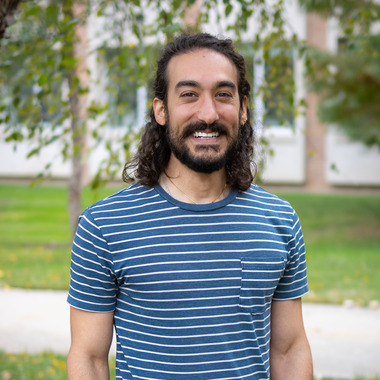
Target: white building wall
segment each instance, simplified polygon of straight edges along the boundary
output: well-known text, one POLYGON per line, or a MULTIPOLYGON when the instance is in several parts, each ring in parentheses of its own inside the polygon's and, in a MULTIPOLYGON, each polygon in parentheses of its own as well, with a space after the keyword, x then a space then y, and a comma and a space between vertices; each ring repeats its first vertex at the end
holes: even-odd
POLYGON ((14 148, 14 143, 5 143, 4 140, 2 130, 0 133, 0 177, 23 178, 36 177, 39 173, 43 172, 46 165, 53 162, 50 171, 53 177, 60 178, 66 178, 70 175, 71 171, 69 162, 63 162, 61 158, 57 157, 59 150, 58 144, 52 144, 51 146, 44 148, 40 154, 27 159, 27 155, 31 148, 30 144, 27 142, 22 142, 17 144, 17 148, 14 148))
MULTIPOLYGON (((326 136, 326 174, 327 182, 332 185, 369 186, 380 186, 380 149, 375 147, 369 148, 359 142, 353 142, 340 130, 333 126, 328 126, 326 136)), ((338 50, 339 28, 338 22, 334 19, 330 19, 328 23, 327 38, 327 46, 330 51, 335 52, 338 50)))
MULTIPOLYGON (((267 155, 264 159, 264 170, 262 174, 262 178, 264 182, 275 184, 291 184, 300 185, 304 183, 306 178, 305 157, 306 152, 305 139, 305 127, 306 125, 304 116, 300 116, 295 119, 293 128, 273 125, 266 125, 263 130, 259 129, 257 132, 258 138, 262 135, 268 140, 270 149, 275 153, 272 155, 267 155)), ((306 14, 302 12, 298 6, 296 1, 288 1, 286 10, 288 38, 292 33, 296 33, 300 39, 306 39, 307 23, 306 14)), ((296 90, 296 97, 297 101, 305 97, 304 70, 302 60, 296 58, 293 66, 294 71, 296 90)), ((255 109, 260 108, 260 101, 255 100, 255 109)))
POLYGON ((326 167, 326 173, 328 182, 332 185, 373 186, 380 186, 380 149, 376 147, 369 148, 361 143, 351 141, 336 128, 331 127, 327 133, 326 142, 326 150, 327 154, 326 167))
MULTIPOLYGON (((60 154, 61 148, 58 142, 53 143, 47 147, 43 148, 39 154, 27 159, 27 156, 32 147, 30 143, 26 141, 19 143, 15 148, 14 144, 6 143, 0 130, 0 178, 32 178, 44 171, 46 165, 51 164, 50 168, 46 173, 49 177, 58 179, 63 178, 68 178, 71 174, 72 170, 70 161, 63 161, 60 154)), ((103 161, 109 156, 103 144, 97 147, 89 150, 89 156, 84 158, 87 164, 87 174, 90 180, 96 174, 103 161)), ((103 137, 112 141, 117 141, 120 139, 121 129, 107 128, 104 132, 103 137)), ((120 163, 123 159, 122 154, 120 150, 120 163)), ((119 148, 115 144, 115 149, 119 148)))
POLYGON ((305 180, 305 138, 303 130, 299 129, 294 131, 288 129, 282 130, 269 131, 266 135, 270 145, 270 148, 273 149, 273 155, 266 155, 264 170, 262 174, 262 181, 273 184, 289 184, 302 185, 305 180))

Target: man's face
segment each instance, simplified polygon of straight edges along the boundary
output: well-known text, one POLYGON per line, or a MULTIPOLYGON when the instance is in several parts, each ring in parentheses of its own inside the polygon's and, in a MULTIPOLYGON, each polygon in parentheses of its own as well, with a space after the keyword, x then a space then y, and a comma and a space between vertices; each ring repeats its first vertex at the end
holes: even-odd
POLYGON ((237 72, 233 63, 223 55, 210 49, 201 49, 174 57, 170 61, 167 68, 168 86, 167 109, 160 99, 154 99, 154 109, 157 122, 162 125, 166 125, 168 141, 174 155, 181 163, 198 172, 209 173, 221 169, 234 155, 239 134, 240 120, 246 120, 246 98, 241 108, 239 99, 237 72))

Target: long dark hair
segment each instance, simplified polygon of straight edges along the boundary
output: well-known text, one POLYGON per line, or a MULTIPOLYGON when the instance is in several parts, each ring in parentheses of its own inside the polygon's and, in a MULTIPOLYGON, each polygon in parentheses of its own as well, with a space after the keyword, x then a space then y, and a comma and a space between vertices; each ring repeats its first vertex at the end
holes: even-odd
MULTIPOLYGON (((166 45, 158 62, 156 76, 153 87, 154 96, 164 101, 164 104, 167 110, 167 87, 168 83, 167 72, 167 67, 172 57, 204 48, 213 50, 222 54, 232 61, 236 67, 238 75, 238 90, 241 108, 245 97, 250 100, 250 85, 246 78, 246 71, 244 58, 236 52, 230 39, 220 39, 205 33, 198 34, 183 34, 173 41, 166 45)), ((134 180, 133 175, 141 184, 152 187, 158 183, 159 178, 164 171, 168 164, 171 152, 166 135, 166 127, 158 124, 155 119, 153 108, 150 109, 150 120, 146 124, 136 156, 125 165, 123 172, 123 180, 128 183, 134 180)), ((254 139, 249 106, 247 112, 247 120, 244 126, 240 128, 236 155, 225 166, 228 184, 233 188, 244 191, 248 189, 253 180, 255 171, 252 159, 254 151, 253 145, 254 139)))

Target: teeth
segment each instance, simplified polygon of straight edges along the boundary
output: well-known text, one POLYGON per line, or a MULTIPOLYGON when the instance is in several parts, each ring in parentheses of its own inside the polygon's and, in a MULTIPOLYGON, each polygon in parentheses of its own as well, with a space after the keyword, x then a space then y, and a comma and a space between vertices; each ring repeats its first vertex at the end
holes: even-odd
POLYGON ((198 132, 194 132, 193 136, 197 138, 214 138, 219 136, 219 132, 211 132, 209 133, 197 131, 198 132))

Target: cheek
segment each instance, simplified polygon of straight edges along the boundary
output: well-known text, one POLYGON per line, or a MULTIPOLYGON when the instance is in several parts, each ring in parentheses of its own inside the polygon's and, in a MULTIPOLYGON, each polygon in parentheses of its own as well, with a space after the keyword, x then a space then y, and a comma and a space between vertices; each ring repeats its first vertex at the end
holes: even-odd
POLYGON ((169 122, 170 126, 171 134, 173 137, 177 137, 181 136, 183 131, 187 125, 197 120, 193 117, 194 113, 190 112, 189 107, 184 107, 178 106, 175 110, 173 109, 170 113, 169 122))
POLYGON ((219 117, 224 120, 230 124, 239 124, 240 110, 235 104, 233 106, 232 104, 227 106, 221 107, 218 111, 219 117))

